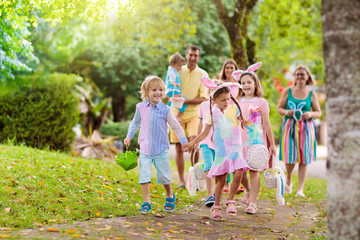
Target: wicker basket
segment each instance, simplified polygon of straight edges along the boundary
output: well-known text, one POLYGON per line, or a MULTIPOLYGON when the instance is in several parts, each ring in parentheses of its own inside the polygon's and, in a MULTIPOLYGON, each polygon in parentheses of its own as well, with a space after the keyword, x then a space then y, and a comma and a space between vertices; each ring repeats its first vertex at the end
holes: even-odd
POLYGON ((176 108, 176 109, 184 107, 183 106, 183 102, 184 104, 185 98, 182 96, 175 96, 171 97, 169 101, 171 102, 171 106, 172 108, 176 108))
POLYGON ((199 166, 203 165, 199 162, 195 164, 194 165, 195 158, 194 160, 197 151, 196 149, 192 155, 191 161, 193 166, 195 170, 195 176, 196 180, 204 180, 206 177, 206 172, 205 174, 204 169, 202 166, 202 168, 199 166))
POLYGON ((276 176, 276 172, 273 171, 276 169, 266 169, 268 170, 264 171, 265 185, 265 186, 270 189, 276 188, 277 184, 276 176))
POLYGON ((267 148, 262 144, 255 144, 250 147, 246 155, 246 161, 250 168, 257 170, 261 170, 265 167, 269 160, 270 156, 270 154, 267 148))

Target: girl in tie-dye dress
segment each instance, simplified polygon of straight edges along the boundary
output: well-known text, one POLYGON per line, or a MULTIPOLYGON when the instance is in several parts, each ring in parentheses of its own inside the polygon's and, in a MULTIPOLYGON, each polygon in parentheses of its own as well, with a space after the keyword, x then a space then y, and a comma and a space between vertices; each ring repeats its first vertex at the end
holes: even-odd
POLYGON ((242 87, 237 83, 224 83, 218 86, 209 79, 203 77, 202 81, 206 87, 215 89, 211 94, 210 102, 214 102, 214 106, 210 105, 210 113, 206 119, 206 125, 203 131, 196 139, 189 143, 183 145, 183 149, 191 149, 206 137, 210 131, 211 128, 214 128, 214 132, 213 139, 215 147, 215 159, 207 177, 216 178, 215 199, 215 204, 211 207, 212 219, 217 220, 222 220, 220 201, 226 181, 226 178, 229 173, 234 173, 234 179, 231 185, 229 196, 225 203, 227 205, 226 212, 230 215, 236 215, 235 201, 233 200, 236 192, 240 184, 243 172, 249 168, 243 157, 241 148, 240 125, 244 126, 246 122, 242 115, 241 110, 234 98, 233 100, 236 104, 230 105, 230 99, 232 98, 230 94, 230 87, 242 87))

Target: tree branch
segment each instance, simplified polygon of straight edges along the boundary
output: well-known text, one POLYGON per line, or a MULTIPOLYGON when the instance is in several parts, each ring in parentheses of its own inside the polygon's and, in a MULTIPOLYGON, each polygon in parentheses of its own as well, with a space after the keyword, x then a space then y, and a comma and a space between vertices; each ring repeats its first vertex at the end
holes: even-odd
POLYGON ((233 18, 237 24, 238 23, 239 23, 242 17, 243 17, 243 13, 242 15, 244 9, 246 5, 246 0, 238 0, 237 2, 234 10, 234 14, 233 18))
POLYGON ((220 19, 225 26, 226 26, 229 19, 229 17, 225 8, 224 7, 223 2, 222 4, 221 0, 212 0, 212 2, 213 2, 215 6, 220 19))

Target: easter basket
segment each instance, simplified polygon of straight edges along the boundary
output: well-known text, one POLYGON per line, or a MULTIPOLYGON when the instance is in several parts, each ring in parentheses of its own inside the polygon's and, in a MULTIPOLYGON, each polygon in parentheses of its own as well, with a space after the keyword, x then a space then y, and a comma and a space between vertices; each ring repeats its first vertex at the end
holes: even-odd
POLYGON ((174 108, 178 109, 183 107, 184 101, 185 103, 185 98, 181 95, 175 95, 174 92, 175 94, 175 89, 174 87, 173 93, 173 98, 172 96, 169 100, 171 103, 171 107, 174 108))
POLYGON ((137 162, 138 151, 128 151, 128 150, 124 152, 125 153, 120 152, 117 154, 115 159, 113 160, 117 163, 126 171, 128 171, 136 167, 138 163, 137 162))
POLYGON ((195 159, 194 160, 197 151, 196 149, 192 155, 191 161, 194 168, 195 176, 196 180, 204 180, 206 177, 206 173, 204 171, 204 166, 203 162, 194 163, 195 159))
POLYGON ((176 108, 176 109, 184 107, 183 106, 183 102, 184 104, 185 98, 182 96, 174 96, 170 98, 169 101, 171 102, 171 106, 172 108, 176 108))
POLYGON ((261 170, 265 167, 269 160, 270 156, 270 154, 268 150, 265 145, 261 144, 255 144, 250 147, 246 155, 246 157, 245 159, 250 168, 257 170, 261 170))
POLYGON ((279 204, 279 205, 283 206, 285 204, 284 191, 284 187, 285 175, 282 169, 279 167, 274 166, 274 159, 273 162, 272 168, 265 170, 264 172, 265 186, 270 189, 276 189, 276 198, 279 204))

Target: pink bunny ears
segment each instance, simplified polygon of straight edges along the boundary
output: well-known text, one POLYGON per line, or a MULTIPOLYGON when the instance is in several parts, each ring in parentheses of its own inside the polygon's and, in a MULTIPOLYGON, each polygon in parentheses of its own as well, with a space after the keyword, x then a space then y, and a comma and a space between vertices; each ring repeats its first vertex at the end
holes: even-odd
POLYGON ((238 83, 228 82, 220 84, 222 85, 217 85, 214 81, 205 76, 201 79, 201 80, 205 87, 215 90, 211 92, 210 96, 213 97, 215 92, 220 89, 224 87, 233 87, 242 88, 242 86, 238 83))
POLYGON ((245 71, 241 70, 237 70, 232 73, 232 75, 237 82, 240 79, 241 75, 245 73, 249 73, 254 74, 255 70, 257 70, 262 64, 262 62, 257 62, 259 63, 256 63, 248 67, 249 68, 245 71))

